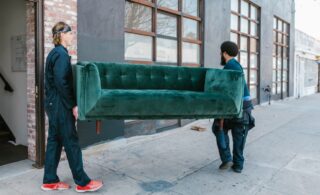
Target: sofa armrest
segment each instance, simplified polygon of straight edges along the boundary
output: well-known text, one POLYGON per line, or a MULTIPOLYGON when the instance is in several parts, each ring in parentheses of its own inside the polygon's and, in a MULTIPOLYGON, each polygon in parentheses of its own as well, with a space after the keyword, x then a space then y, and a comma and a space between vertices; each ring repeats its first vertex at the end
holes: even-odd
POLYGON ((208 69, 206 75, 205 82, 205 86, 204 88, 205 92, 214 93, 212 92, 224 94, 225 95, 232 99, 235 105, 238 112, 237 118, 238 117, 240 117, 242 113, 243 96, 244 90, 244 86, 245 82, 244 79, 244 75, 242 72, 238 71, 230 70, 212 69, 208 69))
POLYGON ((84 120, 86 119, 86 115, 96 104, 101 95, 101 84, 100 77, 98 69, 95 64, 91 63, 79 63, 75 66, 76 80, 76 93, 77 101, 79 116, 79 120, 84 120))

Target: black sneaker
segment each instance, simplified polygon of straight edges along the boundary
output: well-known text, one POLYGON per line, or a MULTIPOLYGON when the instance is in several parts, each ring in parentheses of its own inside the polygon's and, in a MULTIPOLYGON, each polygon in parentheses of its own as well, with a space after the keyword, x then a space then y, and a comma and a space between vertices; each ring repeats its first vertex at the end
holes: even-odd
POLYGON ((227 169, 231 167, 233 163, 230 161, 226 162, 223 162, 219 167, 219 169, 223 170, 227 169))
POLYGON ((231 167, 233 171, 237 173, 241 173, 242 171, 243 170, 239 167, 232 165, 232 167, 231 167))

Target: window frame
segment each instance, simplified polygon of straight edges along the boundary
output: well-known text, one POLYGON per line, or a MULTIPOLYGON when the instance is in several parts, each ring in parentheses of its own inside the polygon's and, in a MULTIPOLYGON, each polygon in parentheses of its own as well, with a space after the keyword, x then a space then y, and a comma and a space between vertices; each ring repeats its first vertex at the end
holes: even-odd
POLYGON ((237 11, 233 10, 231 4, 231 12, 230 17, 237 16, 237 30, 232 29, 231 25, 232 21, 230 23, 230 40, 234 34, 237 36, 237 44, 239 48, 239 53, 236 59, 241 63, 241 52, 246 52, 247 63, 244 68, 243 68, 247 76, 246 80, 248 88, 251 93, 251 87, 255 85, 256 92, 256 96, 252 100, 254 104, 259 104, 260 94, 260 55, 261 51, 260 50, 260 43, 261 37, 260 33, 261 15, 261 8, 256 4, 250 1, 246 0, 236 0, 238 6, 237 11), (241 6, 242 1, 248 3, 248 16, 242 13, 241 6), (242 26, 241 19, 248 21, 247 33, 241 31, 242 26), (251 61, 251 55, 255 55, 257 57, 255 67, 250 67, 251 61), (246 38, 246 44, 247 50, 241 50, 242 43, 240 39, 244 37, 246 38), (253 71, 257 72, 256 73, 256 82, 252 84, 250 79, 253 71), (255 51, 252 50, 251 45, 251 40, 255 38, 256 46, 255 51), (251 35, 251 28, 252 24, 256 25, 256 31, 255 35, 251 35), (256 11, 255 18, 251 18, 251 13, 253 6, 256 11))
POLYGON ((272 99, 283 99, 289 96, 289 89, 290 59, 290 27, 291 29, 290 23, 277 16, 273 16, 273 48, 272 55, 273 59, 275 59, 272 63, 276 62, 275 66, 275 68, 273 63, 272 65, 272 77, 273 79, 275 76, 275 81, 272 79, 272 83, 271 88, 272 99), (286 73, 286 80, 283 80, 283 77, 285 71, 286 73), (283 87, 285 83, 286 89, 286 91, 283 91, 283 87), (286 60, 286 68, 284 68, 284 60, 286 60), (281 30, 279 30, 279 21, 281 24, 281 30), (286 43, 283 43, 284 37, 286 37, 286 43), (279 70, 280 72, 280 81, 278 80, 279 70), (281 42, 279 42, 278 37, 279 39, 279 34, 281 37, 281 42), (279 58, 280 60, 280 68, 278 67, 279 58), (279 47, 281 50, 280 55, 278 52, 279 47), (277 91, 279 85, 280 87, 280 92, 277 91), (284 52, 284 48, 286 48, 286 55, 284 52), (275 90, 274 92, 273 88, 275 84, 275 90), (284 28, 285 26, 286 24, 286 28, 284 28), (275 47, 275 52, 274 50, 275 47))
POLYGON ((151 0, 151 2, 144 0, 125 0, 125 2, 136 3, 141 5, 146 6, 152 9, 152 13, 151 32, 141 31, 142 30, 129 29, 124 26, 124 33, 130 33, 134 34, 147 36, 151 36, 153 40, 152 43, 152 61, 145 60, 147 61, 126 60, 124 55, 124 60, 127 62, 137 64, 159 64, 159 65, 163 64, 177 66, 181 66, 204 67, 204 46, 203 42, 204 34, 204 0, 198 0, 199 5, 198 6, 198 10, 199 16, 194 16, 183 12, 183 0, 178 0, 178 10, 175 10, 165 7, 158 6, 157 0, 151 0), (157 34, 157 13, 160 12, 163 14, 166 14, 177 17, 177 38, 176 36, 177 44, 177 63, 163 62, 156 61, 157 59, 157 38, 168 38, 168 36, 157 34), (199 45, 199 63, 183 63, 182 46, 183 42, 186 42, 199 45), (198 22, 198 39, 183 38, 183 18, 194 20, 198 22))

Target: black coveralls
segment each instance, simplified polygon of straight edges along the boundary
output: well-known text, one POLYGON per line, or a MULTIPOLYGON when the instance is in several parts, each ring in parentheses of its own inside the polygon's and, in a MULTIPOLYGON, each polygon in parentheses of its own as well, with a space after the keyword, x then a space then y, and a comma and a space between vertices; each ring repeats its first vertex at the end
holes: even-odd
POLYGON ((45 108, 49 121, 49 128, 45 161, 45 166, 43 182, 45 184, 59 182, 59 178, 57 175, 57 169, 61 155, 62 147, 64 147, 68 161, 74 180, 77 185, 84 186, 90 182, 90 179, 85 172, 83 168, 82 155, 81 149, 78 142, 78 137, 75 126, 75 119, 72 112, 72 108, 76 105, 73 88, 73 81, 72 70, 69 53, 67 49, 61 45, 56 45, 54 49, 49 54, 46 61, 45 74, 45 108))

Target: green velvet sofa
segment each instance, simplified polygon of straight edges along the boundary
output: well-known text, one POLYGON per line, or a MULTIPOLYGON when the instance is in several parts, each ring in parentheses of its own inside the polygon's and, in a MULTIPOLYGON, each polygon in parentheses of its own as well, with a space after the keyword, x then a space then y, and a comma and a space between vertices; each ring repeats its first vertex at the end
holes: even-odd
POLYGON ((100 62, 79 62, 74 66, 75 76, 74 74, 77 101, 79 113, 79 120, 94 120, 98 121, 104 119, 189 119, 212 118, 227 118, 240 117, 242 113, 242 102, 244 83, 244 78, 242 72, 226 70, 207 68, 197 68, 157 65, 141 65, 100 62))

